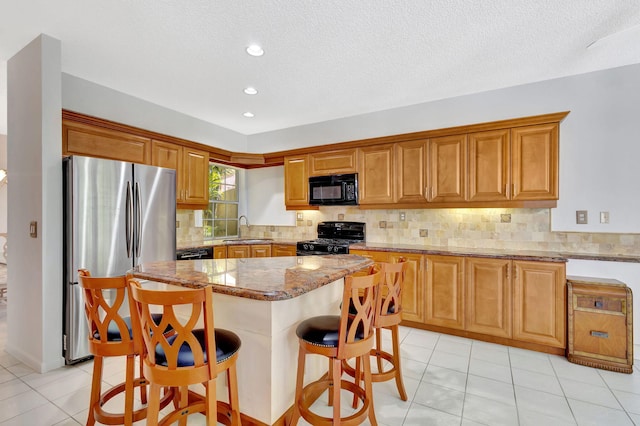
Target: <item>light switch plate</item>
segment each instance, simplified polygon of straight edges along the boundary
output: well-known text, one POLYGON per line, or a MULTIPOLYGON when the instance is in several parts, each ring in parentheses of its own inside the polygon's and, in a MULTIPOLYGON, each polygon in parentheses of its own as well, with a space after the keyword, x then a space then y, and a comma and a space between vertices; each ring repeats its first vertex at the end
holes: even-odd
POLYGON ((609 222, 609 212, 600 212, 600 223, 604 224, 608 224, 609 222))
POLYGON ((579 224, 587 224, 588 222, 588 212, 585 210, 577 210, 576 213, 576 223, 579 224))

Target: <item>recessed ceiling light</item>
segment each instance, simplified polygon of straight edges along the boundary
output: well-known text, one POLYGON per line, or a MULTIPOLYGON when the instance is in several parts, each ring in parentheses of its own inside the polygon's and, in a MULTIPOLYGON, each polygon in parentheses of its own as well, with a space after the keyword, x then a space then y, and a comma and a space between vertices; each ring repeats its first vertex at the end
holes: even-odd
POLYGON ((249 55, 254 56, 262 56, 264 53, 264 51, 259 45, 255 44, 251 44, 253 45, 248 46, 246 50, 249 55))
POLYGON ((250 112, 246 112, 242 115, 245 117, 250 118, 254 117, 254 114, 250 112))
POLYGON ((244 89, 244 93, 250 95, 254 95, 258 93, 257 89, 256 89, 253 87, 247 87, 244 89))

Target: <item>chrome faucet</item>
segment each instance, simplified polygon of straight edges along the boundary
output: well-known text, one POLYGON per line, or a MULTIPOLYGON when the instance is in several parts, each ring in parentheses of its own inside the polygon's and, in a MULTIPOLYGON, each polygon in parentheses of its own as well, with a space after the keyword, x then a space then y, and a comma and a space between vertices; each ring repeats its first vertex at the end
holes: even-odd
POLYGON ((241 223, 243 218, 248 229, 250 225, 249 224, 248 219, 245 215, 241 215, 238 219, 238 237, 241 238, 242 238, 242 230, 241 223))

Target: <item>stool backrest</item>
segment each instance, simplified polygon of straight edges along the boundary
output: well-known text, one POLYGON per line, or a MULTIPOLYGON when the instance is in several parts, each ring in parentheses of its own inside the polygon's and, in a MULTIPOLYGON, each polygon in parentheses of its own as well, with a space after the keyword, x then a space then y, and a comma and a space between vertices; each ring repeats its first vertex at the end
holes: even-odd
POLYGON ((199 374, 204 376, 208 375, 209 379, 216 377, 216 347, 214 333, 212 288, 206 287, 198 289, 160 290, 143 288, 135 278, 128 278, 132 303, 132 319, 134 334, 138 335, 143 343, 142 354, 146 366, 152 369, 177 373, 184 371, 185 384, 191 380, 187 375, 199 374), (193 365, 186 367, 179 365, 179 354, 182 345, 187 345, 193 356, 193 365), (194 332, 201 318, 204 322, 204 350, 194 332), (159 311, 163 313, 160 322, 156 323, 152 314, 159 311), (158 359, 158 352, 164 353, 162 359, 158 359), (170 335, 164 334, 169 329, 173 330, 170 335), (185 372, 186 368, 193 372, 185 372))
POLYGON ((85 311, 89 327, 89 349, 93 355, 112 356, 125 355, 134 352, 134 342, 129 330, 129 326, 119 312, 127 297, 127 285, 125 276, 109 277, 92 277, 89 271, 85 269, 79 269, 79 283, 83 290, 85 311), (119 338, 114 340, 113 336, 119 334, 119 338))
POLYGON ((409 265, 405 258, 401 257, 397 263, 379 263, 382 274, 381 293, 379 298, 378 313, 375 325, 377 327, 382 327, 399 323, 401 319, 400 317, 402 308, 402 291, 407 269, 409 265))
POLYGON ((364 273, 357 273, 345 277, 345 281, 342 304, 338 348, 338 359, 349 359, 362 353, 373 346, 374 322, 376 315, 376 307, 380 290, 381 274, 379 265, 373 265, 364 273))

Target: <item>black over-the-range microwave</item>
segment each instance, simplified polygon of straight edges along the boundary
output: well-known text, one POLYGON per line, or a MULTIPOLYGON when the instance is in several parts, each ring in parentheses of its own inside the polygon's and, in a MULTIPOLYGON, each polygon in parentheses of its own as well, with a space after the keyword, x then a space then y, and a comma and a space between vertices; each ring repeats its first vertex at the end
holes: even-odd
POLYGON ((358 192, 357 173, 352 174, 347 174, 324 176, 317 176, 309 177, 309 205, 358 205, 358 192))

